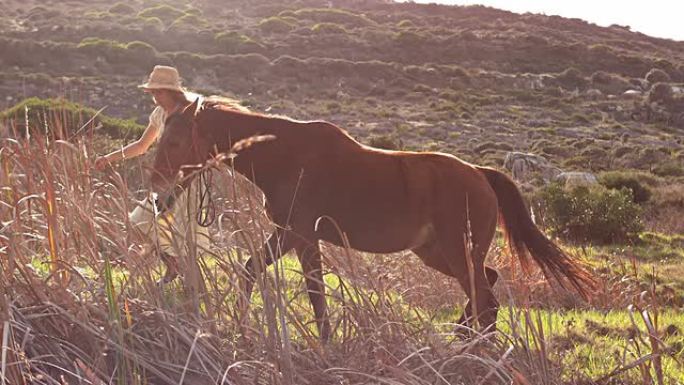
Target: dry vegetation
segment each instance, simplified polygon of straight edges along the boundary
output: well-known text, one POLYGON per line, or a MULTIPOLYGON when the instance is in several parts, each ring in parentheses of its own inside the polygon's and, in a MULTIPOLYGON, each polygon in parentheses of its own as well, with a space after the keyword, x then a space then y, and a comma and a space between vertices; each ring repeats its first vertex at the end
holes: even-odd
MULTIPOLYGON (((2 375, 11 384, 113 383, 118 384, 248 384, 429 384, 433 383, 516 384, 549 384, 623 381, 629 383, 677 381, 682 380, 681 353, 684 340, 680 334, 684 321, 663 299, 667 292, 639 264, 627 265, 600 255, 590 257, 607 282, 590 304, 579 303, 568 293, 553 291, 543 282, 521 277, 515 268, 511 271, 506 254, 497 246, 489 257, 508 277, 497 288, 503 304, 497 333, 480 336, 453 324, 461 294, 454 283, 422 265, 408 253, 376 257, 329 246, 325 248, 326 277, 334 331, 331 344, 319 344, 298 266, 290 257, 275 265, 258 284, 250 314, 244 318, 235 313, 241 267, 246 255, 262 255, 261 244, 271 229, 258 203, 262 201, 251 187, 222 168, 217 186, 221 216, 210 251, 190 248, 183 264, 184 280, 166 287, 156 287, 160 263, 153 257, 141 257, 126 214, 131 209, 131 189, 117 170, 96 174, 91 167, 94 142, 85 134, 69 141, 47 139, 36 129, 29 138, 3 140, 0 154, 2 225, 0 232, 1 314, 3 342, 2 375)), ((46 122, 47 126, 58 126, 54 117, 46 122)))
MULTIPOLYGON (((289 3, 267 1, 209 1, 193 6, 182 1, 68 2, 9 1, 0 6, 0 92, 3 96, 0 131, 0 375, 7 384, 651 384, 684 383, 684 263, 684 95, 684 44, 636 34, 623 27, 601 28, 581 21, 536 15, 519 15, 487 8, 385 3, 373 0, 334 2, 307 0, 289 3), (297 260, 286 256, 259 282, 248 317, 238 317, 236 306, 241 267, 247 255, 262 255, 261 243, 271 231, 256 191, 223 168, 219 173, 219 214, 210 251, 190 248, 183 280, 161 288, 154 285, 162 270, 156 257, 139 255, 138 236, 126 219, 135 199, 145 195, 145 161, 133 160, 100 174, 91 168, 94 156, 137 137, 151 109, 148 98, 134 88, 156 63, 176 65, 190 89, 236 96, 253 109, 307 119, 326 119, 350 130, 355 137, 380 147, 447 151, 472 162, 499 166, 508 151, 528 151, 543 156, 562 169, 597 172, 601 191, 554 192, 562 214, 606 232, 627 222, 635 225, 627 236, 606 235, 599 245, 595 234, 578 233, 583 241, 563 246, 591 264, 604 285, 588 304, 569 293, 553 289, 535 275, 526 279, 511 264, 500 238, 488 257, 506 277, 495 288, 502 305, 497 334, 480 336, 456 327, 463 297, 455 282, 424 266, 410 252, 380 257, 325 245, 327 294, 335 333, 329 345, 320 345, 297 260), (615 216, 609 196, 618 196, 629 210, 615 216), (571 203, 578 195, 602 196, 583 205, 571 203), (608 213, 600 219, 588 214, 599 211, 608 213)), ((552 210, 534 199, 543 188, 538 180, 526 187, 545 230, 567 237, 567 225, 544 217, 552 210)))

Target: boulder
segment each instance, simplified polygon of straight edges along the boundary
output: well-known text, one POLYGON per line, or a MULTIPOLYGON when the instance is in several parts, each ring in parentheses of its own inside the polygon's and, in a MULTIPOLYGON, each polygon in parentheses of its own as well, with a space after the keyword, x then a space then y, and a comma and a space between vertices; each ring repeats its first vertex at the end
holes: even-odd
POLYGON ((504 162, 504 168, 510 172, 515 180, 520 181, 529 181, 536 175, 540 175, 545 182, 548 182, 561 172, 561 170, 553 165, 546 159, 539 155, 529 153, 515 152, 508 152, 505 157, 504 162))
POLYGON ((592 89, 588 89, 585 93, 586 97, 591 100, 598 100, 602 98, 603 98, 604 94, 599 90, 595 88, 590 88, 592 89))
POLYGON ((638 99, 642 97, 643 95, 644 94, 640 91, 631 89, 626 91, 622 94, 622 98, 625 99, 638 99))
POLYGON ((589 186, 597 184, 598 180, 594 174, 586 172, 563 172, 555 176, 554 180, 563 183, 565 188, 570 188, 578 186, 589 186))

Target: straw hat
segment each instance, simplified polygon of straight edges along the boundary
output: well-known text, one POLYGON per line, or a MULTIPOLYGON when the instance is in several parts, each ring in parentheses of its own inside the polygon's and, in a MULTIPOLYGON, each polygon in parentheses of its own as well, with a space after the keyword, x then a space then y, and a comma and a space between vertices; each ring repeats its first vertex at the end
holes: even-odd
POLYGON ((139 88, 143 88, 144 90, 161 89, 173 90, 183 92, 184 90, 181 86, 181 80, 177 69, 173 67, 160 65, 156 65, 151 73, 147 82, 138 86, 139 88))

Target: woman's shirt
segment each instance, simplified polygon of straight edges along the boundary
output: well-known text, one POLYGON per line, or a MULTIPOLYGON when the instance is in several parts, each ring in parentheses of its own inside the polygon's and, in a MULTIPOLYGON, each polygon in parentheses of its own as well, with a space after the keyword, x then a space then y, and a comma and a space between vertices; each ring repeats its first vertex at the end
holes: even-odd
POLYGON ((157 106, 150 115, 149 119, 150 125, 156 128, 157 132, 156 141, 160 139, 163 133, 164 127, 165 122, 167 115, 163 108, 161 106, 157 106))

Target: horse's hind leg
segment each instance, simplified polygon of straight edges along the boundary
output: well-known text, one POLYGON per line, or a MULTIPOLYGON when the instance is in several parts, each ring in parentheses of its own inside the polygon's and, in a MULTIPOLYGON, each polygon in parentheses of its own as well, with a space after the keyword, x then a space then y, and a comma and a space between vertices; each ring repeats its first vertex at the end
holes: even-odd
POLYGON ((312 305, 316 319, 316 322, 320 338, 323 342, 327 342, 330 336, 331 327, 327 311, 327 306, 325 296, 325 284, 323 280, 320 246, 317 240, 310 244, 301 243, 296 249, 303 271, 310 301, 312 305))
POLYGON ((474 285, 471 285, 471 275, 466 258, 466 243, 462 237, 454 236, 447 238, 439 236, 424 245, 413 250, 423 261, 427 265, 445 274, 456 278, 469 299, 465 309, 464 314, 458 322, 462 324, 471 324, 472 312, 472 302, 477 304, 477 316, 480 326, 484 328, 495 328, 496 317, 498 312, 498 304, 492 292, 492 286, 498 276, 495 270, 484 266, 484 258, 489 247, 489 242, 483 242, 475 245, 469 254, 472 262, 472 275, 474 285))
MULTIPOLYGON (((457 323, 464 326, 469 326, 469 322, 472 316, 472 312, 470 300, 468 300, 464 308, 463 313, 457 322, 457 323)), ((492 289, 498 280, 499 273, 495 269, 485 265, 485 274, 489 283, 492 289)))

